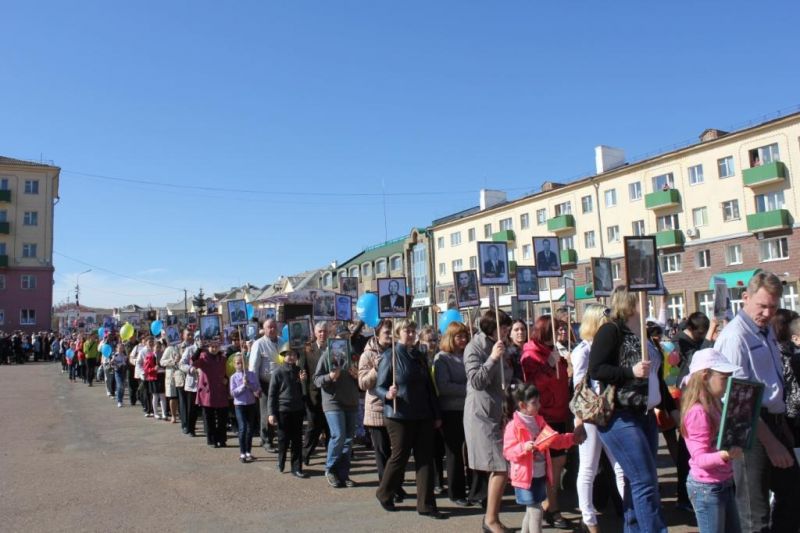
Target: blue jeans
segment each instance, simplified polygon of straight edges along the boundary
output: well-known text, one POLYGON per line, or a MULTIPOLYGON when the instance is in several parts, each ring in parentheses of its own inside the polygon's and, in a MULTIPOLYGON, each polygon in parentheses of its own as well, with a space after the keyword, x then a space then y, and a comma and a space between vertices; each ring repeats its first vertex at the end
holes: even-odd
POLYGON ((625 490, 623 502, 625 524, 623 531, 633 533, 666 533, 667 529, 661 516, 659 488, 657 475, 656 458, 658 446, 658 432, 654 415, 650 412, 646 415, 618 408, 606 427, 599 428, 599 437, 609 450, 623 469, 625 480, 625 490))
POLYGON ((235 405, 235 413, 237 421, 240 454, 251 453, 253 436, 256 431, 258 411, 258 405, 254 403, 247 405, 235 405))
POLYGON ((123 369, 115 370, 114 373, 114 377, 116 385, 116 397, 118 404, 123 402, 125 387, 126 370, 124 367, 123 369))
POLYGON ((350 465, 350 456, 352 444, 355 433, 358 411, 357 409, 344 411, 326 411, 325 415, 330 431, 326 464, 326 472, 333 472, 343 481, 349 477, 350 465))
POLYGON ((733 479, 718 483, 705 483, 696 481, 690 475, 686 484, 688 495, 694 509, 700 533, 741 533, 740 523, 735 498, 733 479))

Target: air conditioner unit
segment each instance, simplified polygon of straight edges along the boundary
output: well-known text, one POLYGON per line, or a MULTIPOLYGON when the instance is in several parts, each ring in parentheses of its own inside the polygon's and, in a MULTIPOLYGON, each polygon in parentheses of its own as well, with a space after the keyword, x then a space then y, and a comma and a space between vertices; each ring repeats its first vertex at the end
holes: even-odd
POLYGON ((699 236, 699 230, 696 228, 688 228, 686 231, 686 235, 691 238, 695 238, 699 236))

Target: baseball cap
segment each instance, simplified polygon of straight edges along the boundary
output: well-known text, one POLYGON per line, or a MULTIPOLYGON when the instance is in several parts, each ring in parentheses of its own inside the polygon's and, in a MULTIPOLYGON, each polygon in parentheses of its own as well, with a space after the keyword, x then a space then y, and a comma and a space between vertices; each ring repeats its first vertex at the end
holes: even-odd
POLYGON ((712 348, 709 348, 696 351, 693 355, 690 367, 690 374, 707 369, 710 369, 722 373, 730 374, 742 368, 730 363, 722 353, 712 348))

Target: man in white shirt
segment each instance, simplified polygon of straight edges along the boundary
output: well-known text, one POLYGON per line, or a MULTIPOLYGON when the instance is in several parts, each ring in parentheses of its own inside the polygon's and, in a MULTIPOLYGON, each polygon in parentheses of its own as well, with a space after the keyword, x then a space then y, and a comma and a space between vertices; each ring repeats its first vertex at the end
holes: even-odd
POLYGON ((259 400, 260 406, 260 423, 262 442, 264 448, 273 453, 277 452, 274 443, 274 426, 267 425, 268 397, 271 374, 278 369, 277 359, 279 354, 279 346, 277 322, 273 319, 268 319, 264 322, 263 331, 263 336, 256 340, 251 346, 248 362, 248 369, 253 372, 259 377, 262 393, 259 400))

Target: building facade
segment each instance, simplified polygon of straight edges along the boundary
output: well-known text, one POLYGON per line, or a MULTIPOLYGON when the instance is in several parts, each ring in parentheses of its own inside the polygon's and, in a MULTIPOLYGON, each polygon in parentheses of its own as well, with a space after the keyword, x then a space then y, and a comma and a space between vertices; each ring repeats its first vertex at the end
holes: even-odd
MULTIPOLYGON (((611 257, 615 284, 625 283, 623 237, 654 234, 666 290, 669 316, 679 318, 699 309, 710 315, 713 303, 712 277, 719 274, 728 280, 735 311, 741 304, 741 293, 748 278, 759 268, 777 273, 785 283, 784 307, 798 310, 798 259, 800 255, 800 238, 795 230, 800 200, 800 189, 793 187, 793 177, 800 173, 800 112, 731 133, 707 129, 696 144, 633 163, 626 163, 620 149, 596 148, 597 174, 565 185, 548 183, 538 192, 520 199, 474 210, 460 217, 434 223, 430 229, 435 257, 435 295, 437 305, 445 309, 453 288, 453 271, 478 269, 477 241, 514 239, 509 248, 509 260, 520 265, 534 265, 533 236, 559 236, 564 276, 573 278, 577 284, 578 313, 592 301, 590 257, 611 257)), ((549 311, 550 295, 555 302, 563 298, 563 278, 550 280, 552 292, 547 292, 547 280, 540 280, 543 302, 534 306, 535 314, 549 311)), ((500 305, 508 309, 514 307, 514 284, 500 289, 500 305)), ((482 288, 483 307, 488 306, 487 291, 482 288)))
POLYGON ((19 330, 30 332, 50 329, 52 320, 53 272, 53 227, 54 207, 58 199, 60 168, 54 166, 0 157, 0 329, 7 331, 19 330))

